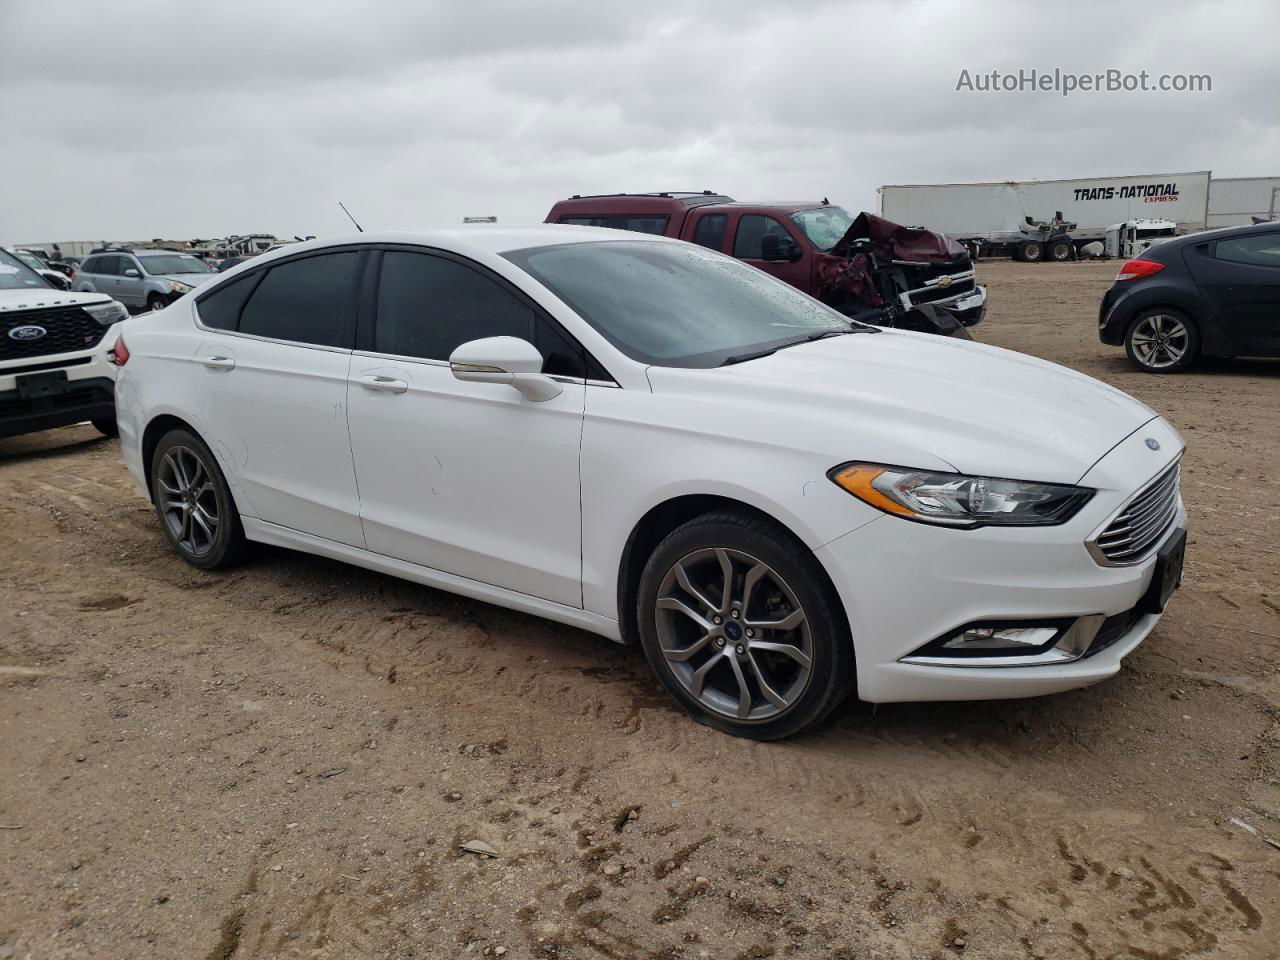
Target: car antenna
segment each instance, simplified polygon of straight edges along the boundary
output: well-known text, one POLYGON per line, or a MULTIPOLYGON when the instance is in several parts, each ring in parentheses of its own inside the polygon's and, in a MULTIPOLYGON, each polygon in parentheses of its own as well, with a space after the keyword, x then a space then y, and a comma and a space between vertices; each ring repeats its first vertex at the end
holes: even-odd
POLYGON ((339 200, 339 206, 348 217, 356 228, 358 232, 363 233, 363 229, 350 213, 342 202, 339 200))

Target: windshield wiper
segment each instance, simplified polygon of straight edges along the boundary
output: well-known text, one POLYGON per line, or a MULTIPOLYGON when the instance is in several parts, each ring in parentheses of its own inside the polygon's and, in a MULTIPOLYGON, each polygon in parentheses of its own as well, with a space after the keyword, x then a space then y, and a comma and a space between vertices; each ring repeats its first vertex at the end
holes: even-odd
POLYGON ((828 330, 820 331, 771 347, 762 349, 758 351, 730 356, 723 361, 719 366, 726 366, 761 358, 771 355, 781 349, 822 339, 854 333, 874 331, 875 328, 864 329, 856 327, 844 330, 828 330))

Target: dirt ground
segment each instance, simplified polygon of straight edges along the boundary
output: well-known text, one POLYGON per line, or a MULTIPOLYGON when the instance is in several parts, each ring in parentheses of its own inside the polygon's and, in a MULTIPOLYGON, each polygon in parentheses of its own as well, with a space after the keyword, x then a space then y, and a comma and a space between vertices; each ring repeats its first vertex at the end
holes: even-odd
POLYGON ((1012 958, 1274 958, 1280 956, 1280 851, 1231 822, 1234 817, 1280 839, 1280 362, 1218 362, 1163 379, 1131 372, 1121 352, 1096 342, 1096 306, 1115 265, 982 263, 993 306, 977 338, 1068 364, 1135 394, 1169 417, 1188 440, 1183 490, 1193 524, 1184 584, 1159 627, 1110 683, 1036 701, 844 707, 824 730, 794 742, 764 745, 732 739, 691 722, 665 699, 638 654, 580 632, 316 558, 269 549, 238 570, 209 575, 180 564, 126 475, 115 446, 84 425, 0 443, 0 958, 457 958, 1012 958), (473 839, 491 845, 494 859, 459 849, 473 839))

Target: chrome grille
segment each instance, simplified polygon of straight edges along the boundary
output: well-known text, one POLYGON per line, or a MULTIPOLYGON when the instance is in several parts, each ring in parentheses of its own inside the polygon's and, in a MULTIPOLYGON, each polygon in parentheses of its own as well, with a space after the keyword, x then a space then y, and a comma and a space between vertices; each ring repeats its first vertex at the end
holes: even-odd
POLYGON ((1152 547, 1161 540, 1173 522, 1177 512, 1179 497, 1180 464, 1176 462, 1140 491, 1091 543, 1096 559, 1111 565, 1122 565, 1135 563, 1143 559, 1152 547))

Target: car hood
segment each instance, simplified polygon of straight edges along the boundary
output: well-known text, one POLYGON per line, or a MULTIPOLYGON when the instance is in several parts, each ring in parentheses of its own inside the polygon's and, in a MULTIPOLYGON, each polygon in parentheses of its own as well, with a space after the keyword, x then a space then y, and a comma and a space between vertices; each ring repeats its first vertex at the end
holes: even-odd
POLYGON ((1110 449, 1157 414, 1140 402, 1103 383, 1053 363, 996 347, 930 335, 887 330, 836 337, 783 349, 767 357, 709 371, 651 367, 648 373, 654 392, 694 392, 748 416, 727 418, 785 436, 756 436, 764 442, 786 442, 831 452, 835 462, 858 459, 937 469, 932 457, 963 473, 1074 484, 1110 449))
POLYGON ((205 283, 220 275, 216 273, 209 273, 207 274, 180 274, 160 275, 155 279, 174 282, 195 288, 205 283))
POLYGON ((112 298, 102 293, 85 293, 33 287, 18 289, 0 289, 0 315, 24 311, 109 302, 112 298))

